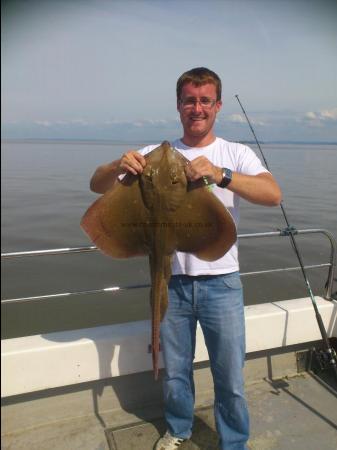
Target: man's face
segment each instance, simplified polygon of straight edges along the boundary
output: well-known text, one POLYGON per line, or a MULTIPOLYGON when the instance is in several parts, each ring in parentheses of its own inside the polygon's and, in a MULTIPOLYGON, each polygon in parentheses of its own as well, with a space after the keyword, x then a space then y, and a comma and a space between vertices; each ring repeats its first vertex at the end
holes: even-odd
POLYGON ((191 83, 183 85, 180 102, 178 99, 177 108, 179 112, 184 131, 184 137, 200 138, 205 137, 209 134, 213 135, 213 126, 216 118, 216 114, 220 111, 222 103, 221 101, 216 101, 216 88, 214 84, 209 83, 197 87, 191 83), (211 104, 207 106, 203 106, 202 103, 207 103, 207 99, 212 100, 211 104))

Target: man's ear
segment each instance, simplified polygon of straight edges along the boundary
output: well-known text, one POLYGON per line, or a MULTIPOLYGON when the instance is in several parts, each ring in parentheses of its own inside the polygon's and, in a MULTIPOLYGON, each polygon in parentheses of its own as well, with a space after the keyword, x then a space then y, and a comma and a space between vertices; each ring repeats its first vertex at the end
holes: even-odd
POLYGON ((216 111, 217 113, 221 110, 222 106, 222 101, 220 100, 216 102, 216 111))

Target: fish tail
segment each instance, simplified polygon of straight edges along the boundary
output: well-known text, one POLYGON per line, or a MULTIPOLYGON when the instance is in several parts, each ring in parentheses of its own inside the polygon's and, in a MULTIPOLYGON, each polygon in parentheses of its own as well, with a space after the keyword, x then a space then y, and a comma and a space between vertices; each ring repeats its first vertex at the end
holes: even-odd
POLYGON ((158 363, 160 347, 160 321, 159 317, 160 313, 160 308, 158 308, 159 305, 154 304, 153 307, 152 330, 152 361, 153 363, 154 377, 157 381, 159 372, 158 363))
POLYGON ((155 277, 154 287, 152 289, 152 299, 151 303, 152 309, 152 357, 155 380, 157 380, 159 371, 158 365, 160 348, 160 324, 165 313, 167 306, 167 284, 165 279, 162 275, 158 273, 155 277))

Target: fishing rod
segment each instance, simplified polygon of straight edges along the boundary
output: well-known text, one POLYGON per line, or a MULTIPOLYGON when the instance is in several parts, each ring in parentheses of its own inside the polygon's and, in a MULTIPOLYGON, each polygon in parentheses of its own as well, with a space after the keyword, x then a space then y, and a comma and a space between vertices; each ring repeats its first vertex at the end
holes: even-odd
MULTIPOLYGON (((320 331, 325 348, 325 353, 321 355, 320 362, 321 366, 331 366, 337 379, 337 364, 336 353, 334 349, 330 344, 323 322, 322 318, 318 309, 315 297, 312 291, 304 266, 303 260, 295 239, 295 235, 297 231, 295 227, 290 225, 283 203, 281 200, 280 207, 287 226, 285 229, 281 231, 281 235, 285 236, 289 236, 293 248, 297 257, 305 283, 310 296, 313 307, 315 312, 316 318, 320 331)), ((251 123, 241 102, 238 95, 235 96, 238 102, 249 126, 267 169, 270 171, 268 163, 257 138, 251 123)))

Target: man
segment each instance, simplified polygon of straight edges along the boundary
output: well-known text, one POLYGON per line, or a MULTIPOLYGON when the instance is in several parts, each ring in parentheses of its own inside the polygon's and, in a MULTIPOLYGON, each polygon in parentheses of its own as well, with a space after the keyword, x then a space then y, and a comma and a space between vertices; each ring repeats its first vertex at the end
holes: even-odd
MULTIPOLYGON (((161 326, 161 340, 166 374, 163 382, 164 388, 165 416, 168 428, 167 433, 156 443, 155 450, 173 450, 178 448, 182 442, 191 436, 194 408, 193 360, 194 357, 196 327, 198 319, 202 328, 209 355, 215 394, 214 412, 221 450, 245 450, 249 434, 249 418, 244 393, 244 385, 242 371, 245 355, 245 328, 242 289, 239 273, 237 246, 235 244, 225 256, 213 262, 202 261, 193 255, 179 252, 174 255, 172 262, 172 275, 169 286, 169 306, 161 326)), ((228 142, 214 135, 214 125, 216 117, 221 108, 221 81, 217 74, 203 67, 193 69, 183 74, 177 81, 177 107, 183 128, 183 137, 173 142, 173 146, 191 161, 186 170, 187 178, 192 181, 206 177, 215 194, 231 212, 236 224, 238 221, 238 206, 240 197, 254 203, 270 206, 280 205, 281 197, 279 186, 251 149, 241 144, 228 142)), ((134 174, 142 173, 146 163, 143 155, 157 147, 153 145, 138 151, 127 151, 120 159, 99 167, 91 179, 91 190, 102 194, 113 184, 119 175, 129 171, 134 174)))

